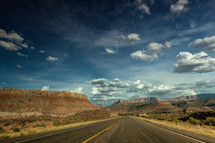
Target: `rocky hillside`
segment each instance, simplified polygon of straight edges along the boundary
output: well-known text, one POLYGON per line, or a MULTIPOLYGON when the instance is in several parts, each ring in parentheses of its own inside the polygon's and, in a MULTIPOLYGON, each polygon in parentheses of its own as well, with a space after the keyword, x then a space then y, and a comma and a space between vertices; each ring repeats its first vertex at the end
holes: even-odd
POLYGON ((139 98, 134 99, 130 100, 121 100, 119 99, 118 101, 114 101, 113 105, 114 104, 123 104, 138 103, 147 103, 162 102, 175 102, 188 101, 195 100, 199 98, 195 95, 192 96, 183 96, 175 98, 160 99, 160 98, 155 97, 139 98))
POLYGON ((29 90, 18 89, 0 89, 0 116, 1 118, 8 117, 23 117, 36 115, 40 116, 41 115, 57 117, 63 117, 75 114, 77 112, 88 110, 99 109, 99 107, 93 104, 88 100, 87 96, 80 94, 70 92, 52 91, 29 90))
POLYGON ((160 101, 149 103, 126 103, 128 102, 124 103, 120 100, 109 106, 108 106, 104 108, 114 113, 151 113, 172 112, 197 112, 210 111, 214 111, 215 109, 215 98, 208 98, 206 99, 200 99, 188 101, 174 102, 168 102, 160 101))

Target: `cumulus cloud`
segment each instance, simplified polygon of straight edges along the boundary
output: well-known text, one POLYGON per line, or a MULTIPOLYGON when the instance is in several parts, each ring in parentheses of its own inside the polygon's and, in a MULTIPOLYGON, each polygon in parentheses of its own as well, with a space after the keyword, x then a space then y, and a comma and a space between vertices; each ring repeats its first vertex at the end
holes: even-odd
POLYGON ((41 90, 44 91, 45 91, 49 90, 49 86, 45 86, 47 85, 43 86, 41 90))
POLYGON ((212 37, 206 37, 202 39, 197 39, 189 44, 189 47, 193 46, 194 47, 197 49, 204 49, 208 51, 215 51, 215 36, 210 36, 212 37))
POLYGON ((117 97, 120 96, 122 94, 120 90, 118 89, 123 88, 127 85, 126 84, 121 82, 118 78, 115 78, 113 81, 109 83, 107 81, 109 80, 102 78, 98 78, 100 79, 95 79, 90 82, 91 85, 95 85, 97 87, 93 87, 91 93, 93 95, 92 100, 96 102, 101 101, 105 101, 110 103, 114 100, 119 98, 117 97))
POLYGON ((20 43, 25 39, 23 38, 18 34, 13 31, 9 33, 8 33, 2 29, 0 29, 0 38, 6 39, 9 40, 20 43))
POLYGON ((102 87, 106 87, 107 86, 106 81, 107 83, 107 79, 101 78, 97 79, 95 79, 90 82, 91 85, 97 85, 102 87))
POLYGON ((15 51, 19 51, 17 50, 21 49, 21 47, 11 42, 7 42, 3 41, 0 40, 0 46, 6 49, 6 50, 15 51))
POLYGON ((24 68, 20 65, 16 65, 17 68, 24 68))
POLYGON ((83 88, 81 87, 79 87, 73 90, 70 91, 72 92, 82 94, 83 94, 83 88))
POLYGON ((40 53, 45 53, 45 51, 43 50, 39 50, 40 53))
POLYGON ((188 52, 181 52, 176 56, 177 60, 175 64, 174 65, 174 72, 179 73, 186 73, 190 72, 203 73, 215 71, 215 58, 213 58, 209 57, 206 53, 202 51, 202 52, 196 54, 192 54, 188 52))
POLYGON ((114 87, 121 88, 125 88, 129 86, 129 84, 125 82, 125 83, 120 80, 119 78, 115 78, 112 82, 109 83, 109 87, 114 87))
POLYGON ((8 33, 5 30, 1 29, 0 30, 0 38, 1 38, 0 42, 0 46, 6 49, 7 50, 14 51, 18 51, 18 50, 23 48, 21 47, 25 48, 28 48, 28 44, 26 43, 24 43, 24 39, 21 35, 16 33, 16 32, 13 31, 8 33))
POLYGON ((122 35, 118 36, 118 38, 125 40, 127 40, 125 41, 129 44, 134 44, 134 42, 140 40, 139 34, 135 33, 131 33, 127 35, 128 36, 122 35))
POLYGON ((188 10, 189 9, 185 6, 189 3, 188 0, 178 0, 177 3, 173 4, 172 3, 170 7, 171 13, 176 14, 181 14, 179 13, 184 12, 188 10))
POLYGON ((141 50, 143 51, 139 50, 135 52, 130 54, 131 57, 138 60, 149 61, 155 61, 153 60, 158 59, 158 54, 161 53, 161 52, 164 47, 164 45, 159 43, 153 42, 152 42, 146 47, 147 49, 147 51, 141 50))
POLYGON ((91 100, 95 103, 102 103, 111 104, 114 100, 121 99, 130 99, 140 97, 155 97, 166 98, 184 96, 196 95, 195 89, 191 89, 187 88, 185 89, 181 88, 177 88, 180 86, 175 86, 171 85, 171 86, 161 84, 159 85, 154 84, 140 81, 141 80, 125 82, 122 81, 118 78, 113 79, 112 81, 108 81, 107 79, 101 78, 99 79, 95 79, 90 82, 91 85, 94 85, 91 90, 92 98, 91 100), (102 86, 105 84, 107 86, 102 86))
POLYGON ((19 52, 17 52, 18 57, 19 56, 28 57, 28 55, 23 54, 19 52))
POLYGON ((131 57, 137 60, 141 60, 145 61, 150 59, 150 56, 146 54, 145 55, 146 51, 143 51, 139 50, 130 54, 131 57))
POLYGON ((50 56, 49 56, 45 59, 48 61, 57 61, 58 59, 58 58, 50 56))

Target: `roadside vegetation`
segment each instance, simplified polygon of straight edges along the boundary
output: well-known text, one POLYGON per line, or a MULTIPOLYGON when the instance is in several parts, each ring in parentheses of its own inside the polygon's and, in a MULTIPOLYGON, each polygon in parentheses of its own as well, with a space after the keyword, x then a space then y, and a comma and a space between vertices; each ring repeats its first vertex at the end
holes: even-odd
POLYGON ((38 133, 46 132, 51 131, 80 126, 93 123, 98 122, 105 120, 111 119, 115 116, 108 112, 103 110, 97 109, 99 110, 92 110, 82 111, 70 116, 65 117, 61 117, 41 116, 33 116, 21 118, 13 119, 0 119, 0 138, 6 138, 20 136, 38 133))
POLYGON ((5 132, 1 127, 0 130, 0 139, 10 138, 15 137, 27 135, 39 133, 42 133, 52 131, 59 130, 63 129, 76 127, 90 124, 107 120, 113 119, 114 118, 111 118, 107 119, 102 119, 87 121, 87 120, 79 122, 54 122, 52 126, 38 125, 32 128, 29 128, 21 129, 17 127, 8 132, 5 132))
POLYGON ((209 136, 215 137, 215 112, 200 112, 196 113, 192 113, 194 114, 188 113, 174 113, 176 114, 171 113, 167 113, 151 114, 144 114, 138 115, 140 118, 141 119, 158 124, 182 130, 190 131, 193 132, 206 135, 211 135, 209 136))

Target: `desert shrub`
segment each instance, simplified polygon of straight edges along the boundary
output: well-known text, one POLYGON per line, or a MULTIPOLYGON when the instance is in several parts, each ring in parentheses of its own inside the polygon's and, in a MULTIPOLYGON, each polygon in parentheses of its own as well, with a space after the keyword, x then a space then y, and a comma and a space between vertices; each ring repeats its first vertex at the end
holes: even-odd
POLYGON ((214 126, 215 126, 215 117, 207 117, 206 120, 203 121, 205 125, 214 126))
POLYGON ((33 128, 40 127, 46 127, 46 125, 42 124, 37 124, 33 126, 33 128))
POLYGON ((55 126, 59 126, 61 123, 58 121, 57 121, 52 124, 55 126))
POLYGON ((20 129, 16 127, 16 128, 13 129, 13 132, 19 132, 20 130, 20 129))
POLYGON ((192 117, 189 117, 189 119, 187 121, 192 124, 197 125, 201 125, 201 121, 196 119, 192 117))

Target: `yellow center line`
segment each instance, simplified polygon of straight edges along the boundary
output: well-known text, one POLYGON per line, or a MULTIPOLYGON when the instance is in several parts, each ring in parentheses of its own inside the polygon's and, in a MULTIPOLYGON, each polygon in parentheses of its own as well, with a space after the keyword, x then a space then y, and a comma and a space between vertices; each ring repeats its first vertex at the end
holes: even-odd
POLYGON ((86 140, 81 143, 85 143, 94 138, 100 134, 106 131, 111 129, 111 128, 122 120, 122 119, 118 121, 112 125, 98 133, 86 140))

